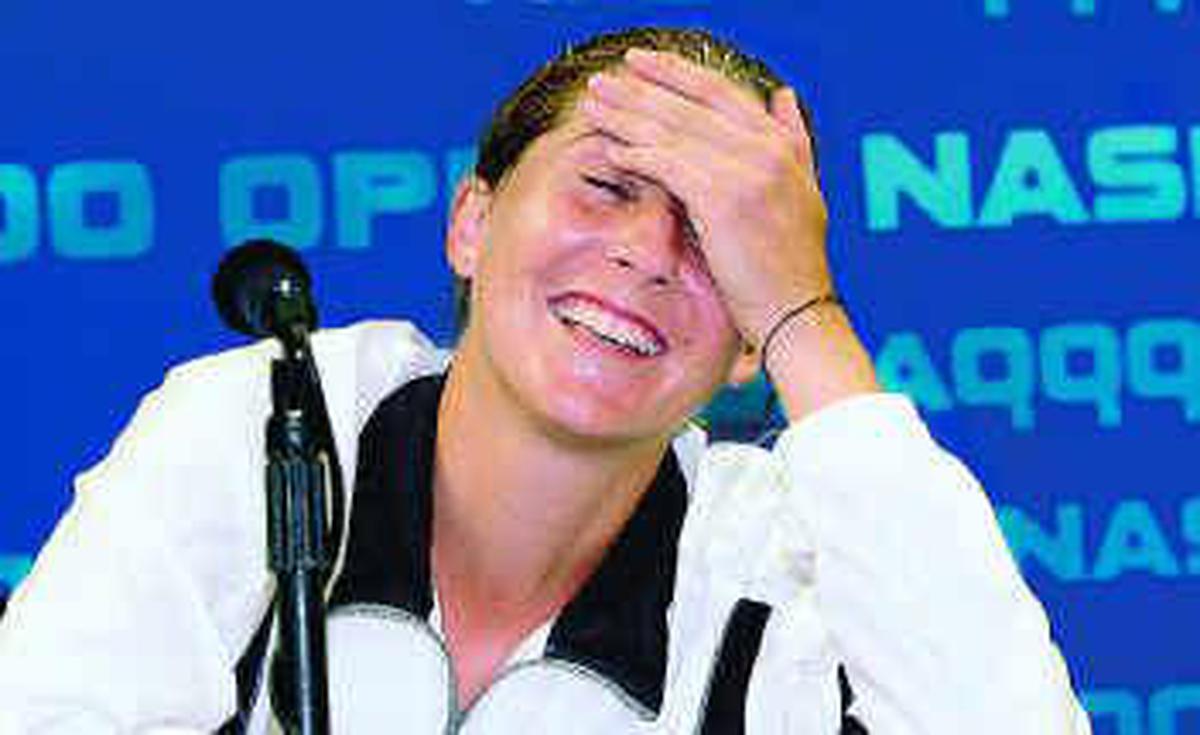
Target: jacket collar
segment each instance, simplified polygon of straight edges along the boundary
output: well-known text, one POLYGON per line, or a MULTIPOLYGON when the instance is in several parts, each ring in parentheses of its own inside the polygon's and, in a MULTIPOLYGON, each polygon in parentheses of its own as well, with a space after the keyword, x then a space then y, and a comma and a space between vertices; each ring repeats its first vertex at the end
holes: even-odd
MULTIPOLYGON (((379 603, 399 608, 427 620, 434 606, 430 559, 432 519, 432 478, 439 401, 444 384, 444 374, 415 379, 393 393, 378 406, 361 434, 346 556, 339 578, 335 581, 330 606, 358 603, 379 603)), ((662 705, 668 645, 667 611, 673 596, 679 536, 687 506, 686 484, 673 450, 666 453, 650 488, 590 579, 561 611, 549 635, 544 655, 578 664, 611 681, 655 715, 662 705)))

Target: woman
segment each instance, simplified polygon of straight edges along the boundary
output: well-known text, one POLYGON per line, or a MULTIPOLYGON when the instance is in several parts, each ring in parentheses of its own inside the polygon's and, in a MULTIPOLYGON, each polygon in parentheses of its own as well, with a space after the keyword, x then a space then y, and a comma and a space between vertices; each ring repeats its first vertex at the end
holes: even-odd
MULTIPOLYGON (((639 29, 596 38, 549 63, 500 108, 483 142, 475 173, 456 193, 447 239, 447 258, 463 285, 470 314, 448 373, 430 345, 409 327, 371 323, 320 335, 316 345, 340 452, 357 458, 348 537, 331 584, 329 634, 331 696, 335 731, 755 732, 835 733, 843 724, 839 666, 848 673, 855 721, 876 733, 1079 733, 1088 731, 1038 603, 1019 579, 984 496, 961 465, 935 447, 906 399, 879 393, 870 361, 833 292, 825 255, 825 219, 807 126, 795 94, 757 62, 701 32, 639 29), (722 384, 750 379, 761 366, 772 377, 790 424, 772 452, 737 446, 706 448, 686 421, 722 384)), ((78 498, 15 600, 0 636, 0 723, 20 732, 138 732, 158 726, 211 731, 236 711, 235 664, 244 654, 271 598, 262 551, 261 425, 268 408, 265 363, 272 349, 261 346, 186 364, 147 400, 106 461, 80 479, 78 498), (88 572, 128 570, 100 583, 88 572)), ((253 733, 268 727, 264 696, 246 723, 253 733)))

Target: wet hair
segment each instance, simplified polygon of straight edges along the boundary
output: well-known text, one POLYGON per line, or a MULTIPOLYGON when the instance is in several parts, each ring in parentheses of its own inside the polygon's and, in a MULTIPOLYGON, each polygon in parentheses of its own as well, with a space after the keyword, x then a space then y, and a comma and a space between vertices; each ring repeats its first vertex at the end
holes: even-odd
MULTIPOLYGON (((632 48, 671 52, 717 72, 754 93, 767 107, 773 93, 785 84, 765 63, 704 30, 688 28, 636 27, 595 36, 568 48, 537 70, 497 107, 486 127, 480 141, 474 175, 494 191, 519 161, 521 156, 533 141, 559 124, 571 113, 592 75, 619 66, 626 51, 632 48)), ((455 278, 456 325, 460 334, 465 329, 469 314, 470 280, 455 278)), ((800 103, 800 112, 812 138, 812 118, 804 104, 800 103)))

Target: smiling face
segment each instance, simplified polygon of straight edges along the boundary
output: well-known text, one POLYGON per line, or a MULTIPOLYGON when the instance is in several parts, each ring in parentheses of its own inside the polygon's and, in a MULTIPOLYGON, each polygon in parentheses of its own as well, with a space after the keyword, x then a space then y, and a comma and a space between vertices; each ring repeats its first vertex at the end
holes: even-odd
POLYGON ((491 381, 503 396, 554 433, 579 439, 611 441, 665 438, 725 382, 752 376, 755 357, 741 353, 741 343, 676 201, 663 186, 616 169, 606 161, 605 146, 621 145, 589 128, 573 114, 564 123, 537 138, 494 192, 476 182, 457 197, 448 240, 448 256, 458 276, 471 279, 471 320, 461 340, 458 360, 491 381))

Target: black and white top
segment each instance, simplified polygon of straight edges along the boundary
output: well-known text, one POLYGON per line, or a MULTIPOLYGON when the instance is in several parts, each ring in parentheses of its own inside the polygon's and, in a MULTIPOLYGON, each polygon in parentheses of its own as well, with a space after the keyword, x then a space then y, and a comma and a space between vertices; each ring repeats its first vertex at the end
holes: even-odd
MULTIPOLYGON (((680 434, 630 522, 575 599, 522 643, 492 685, 464 712, 458 707, 453 670, 441 637, 429 564, 432 456, 444 356, 408 325, 377 322, 321 333, 315 345, 340 456, 359 459, 344 469, 351 504, 331 592, 328 639, 332 712, 337 733, 838 733, 844 718, 838 672, 843 663, 854 690, 853 716, 872 733, 1089 733, 1041 609, 1011 562, 986 497, 965 468, 932 441, 908 400, 894 395, 860 397, 837 403, 788 428, 771 451, 731 444, 707 446, 697 431, 680 434)), ((192 733, 216 731, 238 711, 237 662, 244 659, 272 597, 264 550, 263 421, 270 409, 267 363, 274 348, 266 344, 193 361, 172 371, 162 387, 148 397, 105 461, 78 478, 76 498, 0 625, 0 733, 192 733)), ((262 695, 243 726, 254 735, 274 730, 262 695)))

